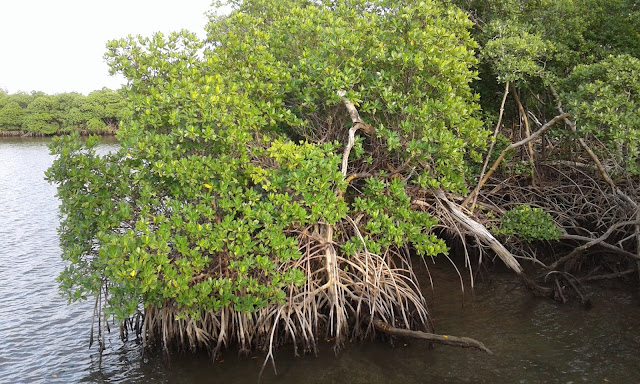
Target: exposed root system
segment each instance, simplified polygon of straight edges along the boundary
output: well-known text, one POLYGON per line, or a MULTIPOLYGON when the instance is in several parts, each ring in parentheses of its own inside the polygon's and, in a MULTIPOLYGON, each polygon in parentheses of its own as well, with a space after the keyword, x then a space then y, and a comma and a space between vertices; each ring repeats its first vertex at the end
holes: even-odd
MULTIPOLYGON (((509 243, 509 248, 523 260, 528 260, 541 269, 541 280, 553 282, 555 287, 562 286, 579 293, 579 282, 615 278, 631 274, 630 270, 637 269, 637 263, 640 259, 637 242, 638 234, 638 210, 632 207, 615 192, 600 183, 582 167, 564 163, 543 164, 544 180, 536 186, 520 185, 516 182, 487 185, 490 192, 481 196, 480 203, 493 211, 503 211, 522 203, 541 208, 552 215, 556 223, 564 232, 560 237, 560 241, 551 247, 545 247, 541 244, 529 244, 512 239, 509 243), (540 249, 544 249, 545 256, 541 256, 540 249)), ((562 301, 567 299, 556 288, 553 297, 562 301)), ((637 196, 637 190, 628 190, 623 193, 632 196, 637 196)))
MULTIPOLYGON (((207 349, 215 358, 220 349, 236 344, 244 354, 254 350, 263 350, 266 354, 265 364, 271 359, 275 370, 274 348, 287 342, 293 344, 297 355, 301 349, 304 353, 318 353, 318 338, 335 340, 334 349, 338 350, 347 340, 371 338, 375 335, 376 330, 402 337, 415 337, 448 345, 472 347, 491 353, 483 344, 472 339, 434 335, 427 306, 411 268, 410 255, 406 252, 391 252, 381 255, 365 251, 350 257, 342 256, 334 247, 334 227, 320 223, 301 232, 298 236, 303 257, 282 266, 283 269, 298 268, 306 272, 307 281, 303 286, 288 285, 286 302, 271 304, 252 313, 237 312, 227 307, 217 312, 202 313, 199 320, 180 318, 177 307, 169 303, 160 308, 146 307, 143 323, 131 321, 123 327, 136 330, 146 346, 158 340, 168 353, 170 348, 207 349), (417 328, 425 331, 411 331, 417 328)), ((342 228, 342 232, 357 231, 357 226, 352 222, 351 228, 342 228)))

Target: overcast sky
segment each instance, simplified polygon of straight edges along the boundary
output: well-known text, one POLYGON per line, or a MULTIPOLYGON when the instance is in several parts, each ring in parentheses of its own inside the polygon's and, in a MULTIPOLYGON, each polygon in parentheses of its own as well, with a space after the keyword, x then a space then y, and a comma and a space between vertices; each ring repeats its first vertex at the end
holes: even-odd
POLYGON ((29 92, 36 90, 50 94, 75 91, 85 94, 103 87, 118 88, 124 80, 108 75, 108 68, 103 58, 106 41, 136 34, 149 35, 157 31, 170 32, 185 28, 204 36, 205 12, 210 9, 211 0, 117 0, 101 1, 79 0, 0 0, 0 87, 11 93, 22 91, 29 92))

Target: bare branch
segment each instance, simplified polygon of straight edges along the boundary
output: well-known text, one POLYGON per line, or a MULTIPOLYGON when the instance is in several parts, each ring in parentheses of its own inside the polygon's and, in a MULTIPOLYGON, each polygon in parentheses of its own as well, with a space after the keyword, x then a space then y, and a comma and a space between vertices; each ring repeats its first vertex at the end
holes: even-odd
POLYGON ((475 348, 483 351, 493 356, 493 352, 487 348, 484 344, 474 339, 466 337, 461 337, 446 335, 442 335, 405 329, 396 328, 376 318, 373 323, 377 329, 388 334, 399 336, 422 339, 435 343, 453 346, 469 348, 475 348))
MULTIPOLYGON (((526 137, 532 136, 531 135, 528 118, 524 108, 522 104, 517 90, 513 84, 511 85, 513 92, 515 100, 525 127, 525 133, 526 137)), ((535 175, 534 152, 531 140, 527 144, 530 166, 534 172, 532 176, 532 184, 535 185, 535 175)))
MULTIPOLYGON (((523 270, 519 263, 511 253, 480 223, 475 221, 465 214, 453 203, 448 200, 442 190, 438 190, 436 193, 436 197, 446 205, 454 219, 461 224, 468 230, 480 239, 485 244, 491 248, 506 265, 517 273, 522 274, 523 270)), ((415 200, 414 203, 418 205, 427 205, 429 204, 420 200, 415 200)))
MULTIPOLYGON (((530 142, 530 141, 534 140, 548 129, 554 125, 559 121, 567 118, 571 115, 567 113, 563 113, 555 117, 544 125, 537 131, 526 138, 515 143, 510 144, 508 147, 503 150, 483 179, 481 180, 476 188, 479 191, 482 187, 497 169, 500 164, 503 160, 507 153, 512 150, 530 142)), ((463 204, 468 203, 469 197, 468 197, 463 204)))
MULTIPOLYGON (((509 91, 509 82, 506 82, 505 88, 501 104, 499 116, 498 121, 495 128, 491 144, 486 156, 479 178, 479 181, 483 179, 488 163, 494 148, 502 121, 503 116, 504 112, 504 107, 509 91)), ((481 187, 480 182, 472 192, 465 200, 461 206, 466 207, 470 199, 473 199, 473 203, 470 209, 473 213, 478 193, 481 187)))
POLYGON ((371 134, 374 132, 374 128, 362 121, 354 104, 345 97, 346 92, 340 89, 337 93, 347 109, 353 124, 355 124, 349 130, 349 135, 348 142, 343 154, 341 171, 345 179, 347 175, 348 159, 351 151, 355 143, 355 133, 361 128, 366 134, 371 134))

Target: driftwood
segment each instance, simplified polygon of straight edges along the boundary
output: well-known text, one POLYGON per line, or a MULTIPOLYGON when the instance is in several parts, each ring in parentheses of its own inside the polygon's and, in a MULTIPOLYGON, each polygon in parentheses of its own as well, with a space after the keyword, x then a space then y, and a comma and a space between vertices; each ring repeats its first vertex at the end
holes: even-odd
POLYGON ((494 355, 492 351, 486 347, 483 343, 471 338, 465 337, 460 337, 448 335, 442 335, 418 331, 396 328, 377 319, 373 321, 374 326, 379 330, 390 335, 397 336, 421 339, 434 343, 467 348, 475 348, 484 351, 490 355, 494 355))

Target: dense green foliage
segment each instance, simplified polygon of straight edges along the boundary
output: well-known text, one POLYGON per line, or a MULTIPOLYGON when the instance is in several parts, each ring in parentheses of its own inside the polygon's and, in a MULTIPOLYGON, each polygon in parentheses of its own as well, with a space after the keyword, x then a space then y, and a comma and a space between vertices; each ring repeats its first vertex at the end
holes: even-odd
POLYGON ((543 211, 539 208, 533 208, 525 204, 512 209, 506 212, 501 218, 501 225, 495 232, 500 235, 509 236, 515 235, 526 241, 543 240, 557 240, 562 233, 561 229, 554 224, 551 215, 543 211))
POLYGON ((305 250, 300 238, 318 225, 331 225, 344 258, 355 257, 366 251, 389 257, 411 243, 421 255, 435 255, 447 249, 429 230, 436 222, 429 214, 412 210, 407 188, 417 184, 461 192, 466 189, 465 172, 472 160, 479 160, 487 133, 475 115, 478 110, 469 82, 475 77, 474 43, 469 34, 470 23, 462 12, 434 1, 361 1, 320 3, 289 1, 252 0, 239 3, 229 16, 211 20, 205 42, 186 32, 109 42, 108 58, 114 72, 124 73, 129 82, 127 95, 133 115, 118 133, 122 150, 101 158, 72 138, 58 140, 52 149, 59 158, 49 172, 50 180, 59 182, 64 218, 61 229, 64 258, 71 263, 61 276, 62 288, 72 300, 108 290, 107 310, 121 320, 142 306, 177 307, 184 316, 198 317, 200 313, 228 307, 243 313, 285 299, 285 286, 305 283, 310 274, 294 266, 305 250), (339 168, 351 120, 337 93, 341 89, 358 108, 363 120, 371 124, 376 134, 359 137, 349 159, 348 176, 357 173, 358 178, 345 178, 339 168))
POLYGON ((86 96, 76 93, 65 93, 53 95, 47 95, 41 92, 8 94, 0 89, 0 131, 18 131, 41 135, 74 132, 102 133, 115 130, 121 120, 125 118, 127 114, 126 102, 119 93, 106 89, 95 91, 86 96))
POLYGON ((640 175, 640 59, 629 55, 609 56, 598 63, 587 65, 578 65, 563 84, 563 98, 568 100, 567 108, 575 114, 580 136, 596 138, 605 145, 598 148, 598 152, 606 159, 614 160, 618 168, 615 173, 623 175, 640 175))
MULTIPOLYGON (((521 90, 530 89, 542 98, 549 83, 560 89, 568 76, 578 65, 589 65, 608 60, 610 56, 629 55, 636 58, 640 57, 640 6, 636 0, 546 0, 532 1, 510 0, 456 0, 455 3, 468 12, 476 23, 473 35, 480 44, 481 80, 476 83, 476 89, 481 93, 483 108, 489 112, 497 113, 499 100, 495 94, 501 91, 495 84, 507 81, 516 82, 521 90)), ((531 99, 531 108, 535 103, 535 99, 531 99)))

